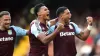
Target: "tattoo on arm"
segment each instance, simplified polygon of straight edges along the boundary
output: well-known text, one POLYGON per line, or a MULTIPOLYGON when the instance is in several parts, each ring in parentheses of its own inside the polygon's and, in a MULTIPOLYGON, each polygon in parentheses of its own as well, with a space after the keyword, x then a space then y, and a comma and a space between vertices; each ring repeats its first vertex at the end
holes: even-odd
POLYGON ((84 34, 84 32, 80 32, 82 33, 75 35, 80 39, 82 39, 82 37, 84 34))

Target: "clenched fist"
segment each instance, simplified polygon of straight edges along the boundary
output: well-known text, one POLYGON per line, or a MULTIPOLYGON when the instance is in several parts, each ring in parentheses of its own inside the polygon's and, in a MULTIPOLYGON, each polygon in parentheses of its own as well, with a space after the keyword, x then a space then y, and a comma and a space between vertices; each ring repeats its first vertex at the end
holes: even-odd
POLYGON ((58 23, 57 28, 59 30, 65 29, 64 28, 64 24, 60 23, 58 23))
POLYGON ((93 17, 89 16, 87 17, 86 17, 88 25, 92 25, 93 21, 93 17))

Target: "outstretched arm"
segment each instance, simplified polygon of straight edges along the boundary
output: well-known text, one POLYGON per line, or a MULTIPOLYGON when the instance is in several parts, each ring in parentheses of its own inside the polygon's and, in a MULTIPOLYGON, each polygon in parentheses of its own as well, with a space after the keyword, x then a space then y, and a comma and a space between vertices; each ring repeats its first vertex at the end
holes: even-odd
POLYGON ((92 28, 93 18, 89 16, 89 17, 86 18, 87 20, 88 25, 86 29, 82 32, 82 30, 79 34, 75 35, 80 39, 84 41, 87 40, 87 39, 90 34, 91 28, 92 28))
POLYGON ((26 36, 28 34, 28 30, 22 28, 17 26, 10 26, 13 27, 14 31, 15 29, 16 35, 17 36, 26 36))

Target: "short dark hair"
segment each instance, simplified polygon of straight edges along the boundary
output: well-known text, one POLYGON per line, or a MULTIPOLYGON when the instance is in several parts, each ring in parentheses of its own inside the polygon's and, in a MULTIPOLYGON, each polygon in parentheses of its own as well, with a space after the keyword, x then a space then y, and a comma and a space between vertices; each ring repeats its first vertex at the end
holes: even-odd
POLYGON ((35 5, 34 9, 34 13, 37 17, 37 12, 39 11, 42 6, 46 6, 42 3, 38 3, 40 4, 35 5))
POLYGON ((1 11, 0 13, 0 17, 2 17, 4 15, 9 15, 11 14, 7 11, 1 11))
POLYGON ((58 17, 62 12, 63 14, 65 10, 68 9, 67 7, 63 6, 61 7, 59 7, 56 12, 56 16, 58 17))

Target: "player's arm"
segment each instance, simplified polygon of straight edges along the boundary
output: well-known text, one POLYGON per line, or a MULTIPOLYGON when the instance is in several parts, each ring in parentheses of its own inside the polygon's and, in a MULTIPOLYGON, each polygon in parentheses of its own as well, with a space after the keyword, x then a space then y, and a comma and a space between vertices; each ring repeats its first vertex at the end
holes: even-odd
POLYGON ((90 34, 90 33, 92 26, 93 18, 91 17, 87 17, 87 21, 88 25, 86 29, 82 32, 82 30, 79 34, 75 35, 80 39, 84 41, 87 40, 87 39, 90 34))
POLYGON ((56 24, 58 19, 56 17, 55 19, 49 20, 48 23, 49 26, 52 26, 56 24))
MULTIPOLYGON (((35 35, 37 39, 38 38, 42 43, 46 44, 53 40, 59 31, 64 28, 64 25, 63 24, 59 24, 57 28, 53 31, 54 32, 48 35, 47 36, 46 32, 44 32, 37 30, 36 26, 35 25, 34 23, 31 28, 31 33, 35 35)), ((54 28, 53 27, 53 29, 54 29, 54 28)))
POLYGON ((23 36, 28 35, 28 30, 22 28, 17 26, 10 26, 13 27, 16 33, 16 36, 23 36))

